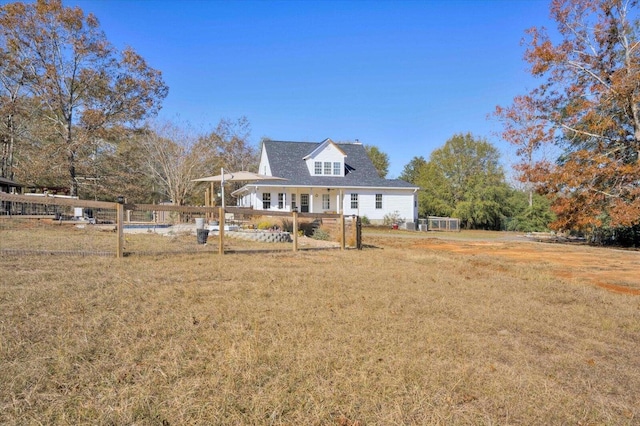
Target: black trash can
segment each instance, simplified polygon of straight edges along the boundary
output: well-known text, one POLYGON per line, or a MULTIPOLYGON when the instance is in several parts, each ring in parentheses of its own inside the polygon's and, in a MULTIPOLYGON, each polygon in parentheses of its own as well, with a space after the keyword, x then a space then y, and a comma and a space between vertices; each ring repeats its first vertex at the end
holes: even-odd
POLYGON ((197 229, 197 243, 200 244, 206 244, 207 242, 209 231, 208 229, 197 229))

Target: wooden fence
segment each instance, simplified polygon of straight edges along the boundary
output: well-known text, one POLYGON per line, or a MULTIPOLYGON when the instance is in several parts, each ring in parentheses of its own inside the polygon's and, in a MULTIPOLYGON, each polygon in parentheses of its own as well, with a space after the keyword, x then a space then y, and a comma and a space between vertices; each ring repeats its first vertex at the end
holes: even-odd
MULTIPOLYGON (((70 209, 89 209, 100 211, 100 215, 111 218, 106 223, 113 223, 115 232, 114 238, 115 256, 119 258, 125 256, 124 241, 124 225, 131 222, 131 217, 136 217, 136 212, 150 221, 164 221, 168 215, 173 214, 176 221, 191 221, 193 215, 204 216, 211 220, 217 219, 219 225, 217 253, 224 255, 226 217, 230 214, 236 217, 269 216, 291 218, 293 226, 291 236, 293 241, 292 248, 294 252, 298 252, 299 227, 300 219, 309 219, 332 220, 338 223, 340 249, 345 250, 346 233, 345 218, 342 214, 261 211, 237 207, 225 207, 182 206, 163 204, 141 204, 109 202, 86 200, 48 196, 35 196, 11 194, 0 192, 0 220, 5 221, 13 219, 35 219, 45 217, 51 219, 62 220, 67 216, 70 209), (25 205, 31 206, 25 209, 25 205)), ((362 249, 362 242, 361 223, 358 217, 354 217, 354 238, 358 249, 362 249)))

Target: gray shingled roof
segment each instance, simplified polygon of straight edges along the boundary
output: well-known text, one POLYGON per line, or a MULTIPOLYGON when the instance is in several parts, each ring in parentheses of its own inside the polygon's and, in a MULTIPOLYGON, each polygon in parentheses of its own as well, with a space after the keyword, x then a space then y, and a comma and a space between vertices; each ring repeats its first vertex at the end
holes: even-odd
POLYGON ((314 176, 310 174, 303 158, 309 154, 322 143, 308 142, 266 141, 264 143, 271 169, 271 175, 286 178, 288 181, 261 181, 260 185, 297 186, 357 187, 396 188, 416 188, 415 185, 396 179, 386 179, 380 178, 363 145, 352 143, 336 143, 346 153, 345 164, 349 172, 345 177, 314 176))
POLYGON ((0 177, 0 184, 11 187, 22 187, 25 186, 9 179, 4 177, 0 177))

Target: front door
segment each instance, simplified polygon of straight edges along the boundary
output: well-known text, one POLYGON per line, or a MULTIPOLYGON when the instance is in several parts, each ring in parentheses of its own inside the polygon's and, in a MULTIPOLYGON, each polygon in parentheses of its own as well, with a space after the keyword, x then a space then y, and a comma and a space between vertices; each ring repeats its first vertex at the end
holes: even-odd
POLYGON ((303 213, 308 213, 309 211, 309 194, 301 194, 300 197, 300 211, 303 213))

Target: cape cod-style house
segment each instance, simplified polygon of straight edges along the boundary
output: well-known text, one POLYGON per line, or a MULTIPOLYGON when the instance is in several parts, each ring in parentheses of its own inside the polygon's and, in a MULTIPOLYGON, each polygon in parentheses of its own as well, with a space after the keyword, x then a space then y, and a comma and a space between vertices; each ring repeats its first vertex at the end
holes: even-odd
POLYGON ((382 223, 387 214, 408 222, 417 222, 417 192, 419 188, 402 180, 380 178, 363 145, 359 143, 335 143, 329 139, 319 143, 274 141, 268 140, 263 142, 260 163, 258 172, 263 175, 284 178, 284 180, 261 180, 248 184, 232 193, 238 200, 238 206, 268 211, 294 211, 316 213, 340 213, 348 216, 353 215, 366 216, 373 223, 382 223))

